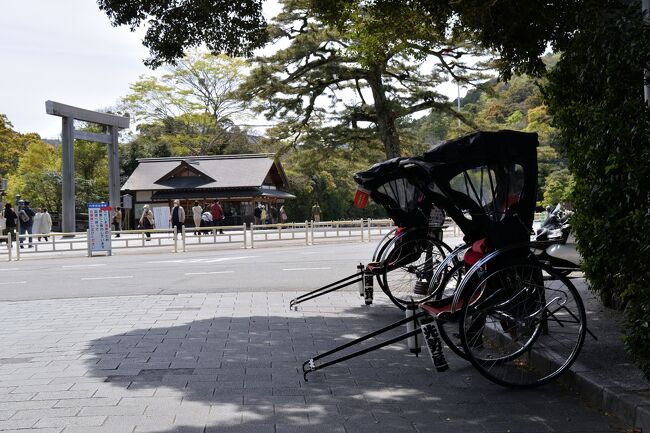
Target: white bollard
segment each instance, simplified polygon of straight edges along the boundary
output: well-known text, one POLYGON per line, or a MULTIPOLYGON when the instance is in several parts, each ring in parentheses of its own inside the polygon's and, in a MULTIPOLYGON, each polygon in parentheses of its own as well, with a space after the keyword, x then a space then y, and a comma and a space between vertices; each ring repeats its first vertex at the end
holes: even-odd
MULTIPOLYGON (((413 319, 413 317, 417 308, 417 304, 408 304, 405 313, 406 319, 411 318, 406 324, 407 332, 411 332, 415 330, 415 322, 413 319)), ((407 338, 407 344, 409 349, 411 353, 420 353, 421 350, 419 345, 418 334, 407 338)))

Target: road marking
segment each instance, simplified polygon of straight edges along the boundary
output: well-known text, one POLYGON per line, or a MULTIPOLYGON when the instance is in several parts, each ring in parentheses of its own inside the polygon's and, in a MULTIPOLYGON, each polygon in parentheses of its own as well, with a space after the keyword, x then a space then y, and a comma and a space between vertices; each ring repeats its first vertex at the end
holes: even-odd
POLYGON ((296 271, 315 270, 329 270, 332 268, 330 267, 314 267, 312 268, 291 268, 281 269, 284 271, 296 271))
POLYGON ((63 268, 76 268, 89 267, 106 266, 106 264, 86 264, 82 265, 65 265, 61 267, 63 268))
POLYGON ((14 282, 1 282, 0 285, 5 285, 20 284, 24 284, 27 282, 25 281, 18 281, 14 282))
POLYGON ((245 259, 256 258, 259 256, 242 256, 238 257, 232 257, 216 258, 212 259, 208 258, 190 259, 183 259, 163 261, 151 261, 145 263, 149 264, 154 264, 177 263, 211 263, 227 261, 234 260, 240 260, 245 259))
POLYGON ((0 269, 0 271, 18 271, 22 269, 20 268, 7 268, 3 269, 0 269))
POLYGON ((107 277, 95 277, 81 278, 81 280, 95 280, 114 279, 126 279, 133 278, 133 276, 109 276, 107 277))
POLYGON ((186 273, 183 275, 200 275, 217 274, 221 274, 234 273, 234 271, 214 271, 212 272, 198 272, 186 273))

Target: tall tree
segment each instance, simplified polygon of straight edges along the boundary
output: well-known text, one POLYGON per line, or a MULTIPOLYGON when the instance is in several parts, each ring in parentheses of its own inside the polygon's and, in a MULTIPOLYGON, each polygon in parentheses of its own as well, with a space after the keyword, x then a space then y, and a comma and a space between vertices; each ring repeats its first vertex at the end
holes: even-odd
POLYGON ((139 124, 138 146, 143 152, 142 156, 190 155, 236 153, 249 150, 250 146, 243 140, 236 124, 247 118, 246 108, 235 92, 242 81, 248 64, 245 60, 193 51, 173 65, 167 65, 165 74, 158 77, 142 77, 131 86, 131 93, 122 98, 121 108, 131 113, 139 124))
POLYGON ((258 109, 269 116, 282 119, 286 127, 284 132, 296 142, 299 137, 325 125, 330 140, 346 142, 336 136, 350 136, 365 139, 377 138, 383 143, 385 155, 389 157, 400 156, 402 152, 398 125, 401 120, 421 111, 434 109, 447 112, 468 122, 461 114, 456 112, 446 96, 436 90, 437 84, 453 79, 467 84, 482 78, 483 65, 465 63, 465 59, 473 58, 484 53, 474 46, 465 43, 461 35, 447 35, 423 25, 418 10, 402 4, 394 4, 390 10, 372 8, 362 1, 355 2, 357 13, 347 16, 344 25, 337 29, 313 18, 308 0, 288 0, 283 2, 283 10, 268 29, 277 42, 283 39, 288 40, 288 46, 269 56, 256 58, 257 64, 243 88, 245 93, 258 101, 258 109))

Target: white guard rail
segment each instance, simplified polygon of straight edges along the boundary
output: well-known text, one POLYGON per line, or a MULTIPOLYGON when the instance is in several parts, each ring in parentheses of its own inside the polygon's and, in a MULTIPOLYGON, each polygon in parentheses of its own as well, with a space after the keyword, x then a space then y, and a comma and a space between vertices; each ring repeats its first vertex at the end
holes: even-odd
MULTIPOLYGON (((12 259, 12 253, 13 249, 11 246, 13 241, 12 238, 12 233, 10 232, 5 235, 0 236, 0 246, 3 246, 7 249, 4 249, 7 255, 7 261, 11 261, 12 259)), ((2 249, 0 249, 0 252, 2 252, 2 249)))
POLYGON ((266 224, 264 225, 259 225, 251 224, 250 228, 251 248, 255 248, 255 243, 259 242, 268 241, 305 240, 305 245, 309 245, 309 231, 310 225, 307 220, 303 223, 266 224))
POLYGON ((363 218, 358 220, 316 222, 312 221, 310 225, 311 239, 312 244, 316 243, 316 239, 343 238, 341 237, 350 238, 358 237, 362 243, 364 240, 364 228, 365 226, 363 218))
POLYGON ((243 243, 243 248, 247 249, 247 228, 245 223, 240 226, 224 226, 202 227, 193 227, 187 228, 183 225, 182 232, 182 251, 186 252, 188 246, 206 244, 243 243))
POLYGON ((373 236, 377 236, 382 237, 386 234, 394 229, 395 225, 392 219, 368 219, 366 224, 367 230, 367 241, 371 243, 373 236))

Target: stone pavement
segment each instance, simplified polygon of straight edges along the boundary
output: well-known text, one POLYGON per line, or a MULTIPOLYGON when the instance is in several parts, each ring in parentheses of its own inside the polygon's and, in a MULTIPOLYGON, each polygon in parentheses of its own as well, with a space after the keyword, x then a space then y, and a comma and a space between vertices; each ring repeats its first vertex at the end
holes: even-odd
POLYGON ((436 374, 427 356, 414 357, 399 343, 311 375, 307 384, 301 379, 300 363, 319 352, 401 318, 401 313, 380 295, 372 307, 362 306, 362 299, 353 292, 342 292, 305 303, 297 312, 287 309, 294 292, 131 296, 10 302, 0 303, 0 431, 53 433, 216 432, 286 433, 293 432, 399 433, 404 432, 620 432, 632 427, 632 418, 617 418, 601 410, 603 401, 608 411, 623 407, 630 384, 644 383, 619 351, 616 314, 590 306, 591 327, 599 336, 599 342, 588 339, 571 381, 590 396, 587 400, 558 382, 535 390, 516 391, 500 387, 482 378, 469 364, 449 354, 450 370, 436 374))

